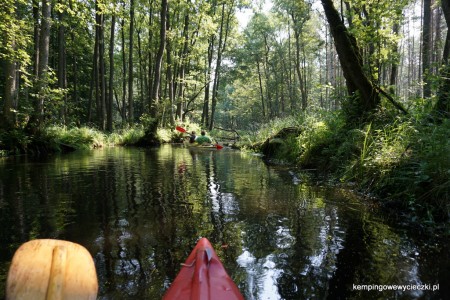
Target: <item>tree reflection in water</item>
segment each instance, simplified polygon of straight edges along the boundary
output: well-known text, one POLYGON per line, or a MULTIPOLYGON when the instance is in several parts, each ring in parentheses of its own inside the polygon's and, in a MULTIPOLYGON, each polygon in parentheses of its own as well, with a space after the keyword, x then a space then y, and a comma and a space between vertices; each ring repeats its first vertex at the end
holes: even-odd
POLYGON ((201 236, 208 237, 215 247, 226 268, 247 299, 386 298, 410 298, 440 296, 429 292, 379 292, 353 291, 352 284, 401 284, 438 283, 447 276, 441 269, 449 265, 448 261, 439 261, 447 244, 431 249, 417 243, 416 238, 390 226, 375 213, 368 211, 353 194, 331 187, 309 186, 303 174, 287 167, 266 166, 259 158, 229 150, 216 151, 179 148, 168 146, 152 149, 135 149, 113 148, 84 153, 80 152, 34 161, 21 158, 0 161, 0 220, 2 244, 0 251, 2 277, 4 279, 11 256, 20 244, 31 238, 60 238, 77 242, 88 248, 95 260, 99 278, 99 299, 159 299, 175 277, 180 266, 201 236))

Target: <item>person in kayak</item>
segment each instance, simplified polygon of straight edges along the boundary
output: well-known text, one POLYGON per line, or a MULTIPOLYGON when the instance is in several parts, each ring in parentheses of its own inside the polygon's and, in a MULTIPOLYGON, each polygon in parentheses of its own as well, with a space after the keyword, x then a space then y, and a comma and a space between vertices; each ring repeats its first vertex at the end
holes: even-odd
POLYGON ((211 144, 212 142, 212 141, 207 135, 206 137, 206 133, 203 129, 201 132, 201 136, 196 137, 195 142, 196 142, 201 145, 206 144, 211 144))
POLYGON ((192 131, 190 136, 189 139, 189 143, 191 143, 191 144, 195 142, 197 137, 196 134, 196 132, 194 131, 192 131))

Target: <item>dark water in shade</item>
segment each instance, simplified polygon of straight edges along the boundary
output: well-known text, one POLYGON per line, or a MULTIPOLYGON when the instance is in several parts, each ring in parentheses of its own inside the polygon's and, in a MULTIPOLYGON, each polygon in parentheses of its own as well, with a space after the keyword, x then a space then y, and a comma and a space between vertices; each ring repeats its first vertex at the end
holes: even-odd
POLYGON ((267 166, 257 157, 226 149, 221 151, 193 150, 168 145, 153 149, 136 149, 114 148, 57 156, 38 161, 23 157, 0 159, 0 291, 3 296, 8 267, 13 254, 20 244, 32 238, 59 238, 79 243, 88 249, 95 260, 100 288, 99 299, 160 299, 198 239, 203 236, 209 238, 230 274, 247 299, 449 299, 450 271, 449 243, 397 229, 363 204, 351 193, 331 187, 319 187, 308 184, 303 173, 284 167, 267 166), (429 284, 431 289, 439 284, 439 291, 374 291, 356 290, 362 284, 391 285, 414 285, 429 284))

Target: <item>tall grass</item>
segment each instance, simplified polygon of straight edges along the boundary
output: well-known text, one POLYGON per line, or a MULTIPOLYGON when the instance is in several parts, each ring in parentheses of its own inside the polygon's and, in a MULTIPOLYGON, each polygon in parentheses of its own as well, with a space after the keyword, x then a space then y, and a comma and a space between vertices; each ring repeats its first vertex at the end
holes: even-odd
POLYGON ((122 145, 120 146, 132 145, 136 144, 139 140, 144 134, 144 130, 142 126, 134 126, 127 128, 118 130, 108 135, 108 144, 111 145, 122 145))
POLYGON ((107 135, 94 128, 86 127, 75 127, 69 128, 65 126, 52 126, 46 128, 43 135, 48 141, 55 144, 55 148, 59 145, 66 145, 78 149, 85 149, 98 148, 107 145, 107 135))
POLYGON ((450 126, 447 119, 443 124, 438 125, 411 118, 396 118, 392 123, 368 125, 359 137, 362 146, 358 146, 358 142, 354 144, 359 150, 359 156, 354 155, 354 159, 342 160, 345 172, 341 179, 345 181, 355 181, 362 190, 369 191, 383 197, 387 201, 395 202, 399 206, 412 212, 416 212, 426 216, 431 221, 435 218, 442 219, 448 217, 449 192, 450 184, 449 180, 450 168, 450 149, 449 138, 450 126))

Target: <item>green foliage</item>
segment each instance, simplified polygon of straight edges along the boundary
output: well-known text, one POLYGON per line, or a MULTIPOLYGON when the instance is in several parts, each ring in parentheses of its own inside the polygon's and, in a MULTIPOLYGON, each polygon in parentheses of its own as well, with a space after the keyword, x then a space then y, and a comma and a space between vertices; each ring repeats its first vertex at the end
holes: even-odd
POLYGON ((450 143, 448 137, 450 126, 448 120, 440 125, 429 123, 426 119, 402 118, 397 117, 389 122, 376 121, 362 129, 350 130, 338 149, 334 158, 335 161, 340 161, 341 174, 341 180, 346 182, 351 181, 356 182, 361 190, 373 192, 387 201, 399 203, 406 209, 423 216, 426 215, 429 220, 448 218, 449 191, 450 187, 449 177, 450 163, 450 143))
POLYGON ((284 128, 298 126, 301 124, 301 117, 290 116, 285 118, 277 118, 270 121, 265 124, 260 124, 258 129, 256 127, 254 131, 250 131, 245 134, 243 138, 254 142, 258 141, 262 141, 274 135, 284 128))
MULTIPOLYGON (((372 157, 374 163, 372 169, 376 169, 378 174, 373 180, 374 189, 389 199, 407 199, 409 209, 421 214, 426 214, 429 220, 448 218, 448 205, 450 201, 450 183, 449 179, 450 169, 450 144, 448 132, 450 132, 450 123, 447 119, 440 126, 421 120, 414 120, 408 119, 389 126, 378 134, 372 157)), ((374 170, 368 170, 370 175, 374 170)))
POLYGON ((2 0, 0 4, 0 37, 2 41, 0 44, 0 59, 4 59, 17 62, 21 62, 21 71, 25 71, 26 66, 30 63, 30 56, 26 51, 26 47, 31 41, 31 37, 30 33, 32 32, 30 24, 26 22, 26 20, 17 20, 17 8, 27 3, 23 0, 14 1, 12 0, 2 0))
POLYGON ((335 121, 340 120, 335 113, 329 113, 324 114, 317 112, 314 114, 308 115, 304 120, 302 127, 302 133, 299 137, 299 145, 302 149, 301 154, 297 161, 304 165, 310 165, 315 163, 317 153, 323 153, 334 138, 334 134, 343 126, 344 122, 337 122, 335 121))
POLYGON ((172 137, 173 129, 159 128, 158 127, 157 134, 157 135, 160 141, 164 143, 168 143, 172 141, 172 137))
POLYGON ((398 44, 399 36, 392 31, 394 26, 400 24, 403 18, 403 10, 410 0, 393 1, 383 0, 379 1, 367 0, 352 0, 347 3, 351 9, 347 11, 347 16, 351 21, 350 31, 356 38, 361 49, 365 49, 365 59, 367 70, 367 74, 377 82, 381 73, 382 66, 397 62, 399 58, 396 53, 396 49, 398 44))
POLYGON ((48 140, 52 140, 59 144, 64 145, 68 145, 77 149, 88 149, 101 147, 106 144, 106 135, 100 131, 96 129, 87 127, 79 127, 68 128, 65 126, 52 126, 45 129, 45 134, 48 140))
POLYGON ((4 155, 9 154, 18 154, 26 152, 28 145, 32 142, 29 136, 25 134, 22 130, 15 129, 8 131, 2 131, 0 134, 0 149, 4 155))
POLYGON ((142 126, 134 126, 132 127, 118 130, 118 131, 111 133, 108 137, 108 143, 111 145, 133 145, 137 143, 144 135, 144 130, 142 126))

